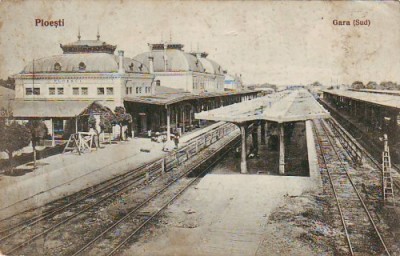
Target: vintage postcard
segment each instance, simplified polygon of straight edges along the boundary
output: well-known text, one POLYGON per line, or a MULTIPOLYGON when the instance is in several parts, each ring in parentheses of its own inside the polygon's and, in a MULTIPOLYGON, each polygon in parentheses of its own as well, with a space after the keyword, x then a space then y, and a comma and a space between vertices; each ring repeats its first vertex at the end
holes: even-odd
POLYGON ((68 0, 0 0, 0 255, 146 255, 150 256, 301 255, 400 255, 400 127, 400 1, 290 1, 68 0))

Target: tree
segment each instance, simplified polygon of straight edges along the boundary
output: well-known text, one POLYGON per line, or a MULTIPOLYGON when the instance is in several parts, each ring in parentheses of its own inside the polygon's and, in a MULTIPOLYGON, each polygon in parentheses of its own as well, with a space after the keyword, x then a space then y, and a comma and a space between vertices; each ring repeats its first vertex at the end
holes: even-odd
POLYGON ((351 88, 354 89, 364 89, 365 87, 363 83, 364 82, 358 81, 356 81, 352 83, 351 88))
POLYGON ((15 79, 14 79, 10 77, 8 77, 7 80, 0 79, 0 86, 14 90, 15 90, 15 79))
POLYGON ((373 81, 369 81, 365 87, 367 89, 378 89, 378 85, 377 83, 373 81))
POLYGON ((398 87, 400 86, 396 84, 398 83, 394 83, 390 81, 384 81, 380 83, 380 86, 384 88, 382 89, 391 90, 399 90, 400 88, 398 87))
POLYGON ((124 107, 116 107, 114 111, 115 115, 114 123, 119 125, 120 127, 120 139, 121 141, 123 136, 122 133, 122 127, 132 123, 132 116, 128 113, 126 113, 126 111, 124 107))
POLYGON ((316 81, 310 85, 314 86, 312 87, 322 87, 322 84, 318 81, 316 81))
POLYGON ((31 135, 32 146, 33 150, 34 166, 35 169, 36 167, 36 147, 37 143, 47 135, 48 131, 47 127, 42 120, 30 120, 26 125, 31 135))
POLYGON ((4 120, 0 120, 0 151, 8 153, 9 159, 11 164, 12 160, 13 154, 16 151, 28 146, 31 140, 31 134, 29 130, 23 125, 18 124, 17 122, 13 122, 9 125, 5 124, 4 120))

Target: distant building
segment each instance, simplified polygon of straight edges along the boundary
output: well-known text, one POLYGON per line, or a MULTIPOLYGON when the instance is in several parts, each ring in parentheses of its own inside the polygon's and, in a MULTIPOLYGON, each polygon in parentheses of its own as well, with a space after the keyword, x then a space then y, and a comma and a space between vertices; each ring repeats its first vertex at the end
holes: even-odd
POLYGON ((225 70, 224 75, 225 73, 224 88, 227 90, 236 90, 234 91, 242 90, 243 88, 243 83, 241 77, 241 75, 239 76, 235 74, 236 75, 232 75, 228 74, 225 70))

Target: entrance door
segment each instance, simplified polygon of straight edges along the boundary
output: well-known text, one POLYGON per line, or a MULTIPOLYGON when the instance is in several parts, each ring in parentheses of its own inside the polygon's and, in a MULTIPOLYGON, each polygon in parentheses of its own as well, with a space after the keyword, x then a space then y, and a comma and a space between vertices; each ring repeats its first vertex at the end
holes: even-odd
POLYGON ((144 133, 145 132, 147 131, 147 115, 144 113, 139 113, 140 117, 140 132, 144 133))

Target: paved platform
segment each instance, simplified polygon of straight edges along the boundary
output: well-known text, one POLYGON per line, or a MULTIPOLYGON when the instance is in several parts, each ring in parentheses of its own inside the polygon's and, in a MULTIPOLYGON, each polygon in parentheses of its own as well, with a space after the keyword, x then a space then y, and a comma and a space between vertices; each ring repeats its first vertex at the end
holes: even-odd
POLYGON ((266 231, 270 214, 278 207, 284 203, 285 197, 290 196, 298 196, 307 191, 322 191, 322 181, 320 176, 315 142, 312 131, 312 121, 306 121, 306 127, 308 154, 310 169, 310 177, 254 175, 235 174, 233 170, 229 172, 224 169, 234 167, 222 164, 215 166, 212 173, 207 175, 195 186, 190 188, 167 209, 164 215, 160 220, 162 227, 150 234, 146 233, 133 245, 121 255, 149 255, 153 256, 164 255, 183 255, 204 256, 213 255, 217 256, 234 255, 240 256, 253 255, 280 255, 275 252, 266 252, 262 245, 263 240, 269 235, 266 231))
POLYGON ((258 175, 246 175, 234 174, 226 175, 207 174, 197 186, 191 188, 180 198, 170 206, 162 220, 163 226, 157 233, 150 237, 145 235, 122 255, 205 255, 213 255, 217 256, 234 255, 242 256, 251 255, 257 255, 260 246, 265 236, 268 218, 274 209, 281 204, 286 196, 298 196, 306 191, 319 188, 313 179, 305 177, 293 177, 258 175))
MULTIPOLYGON (((135 138, 128 141, 118 142, 118 144, 105 145, 105 148, 87 153, 80 156, 76 154, 68 153, 52 156, 39 161, 39 167, 33 171, 21 176, 0 176, 0 215, 0 219, 10 216, 18 212, 39 206, 54 200, 100 183, 120 174, 138 167, 146 163, 151 162, 167 154, 167 152, 162 151, 163 143, 152 142, 147 138, 135 138), (150 153, 140 151, 141 148, 151 149, 150 153)), ((223 123, 220 122, 185 135, 181 137, 179 147, 183 147, 189 141, 197 136, 214 128, 223 123)), ((23 165, 16 168, 25 169, 33 168, 31 166, 23 165)))

